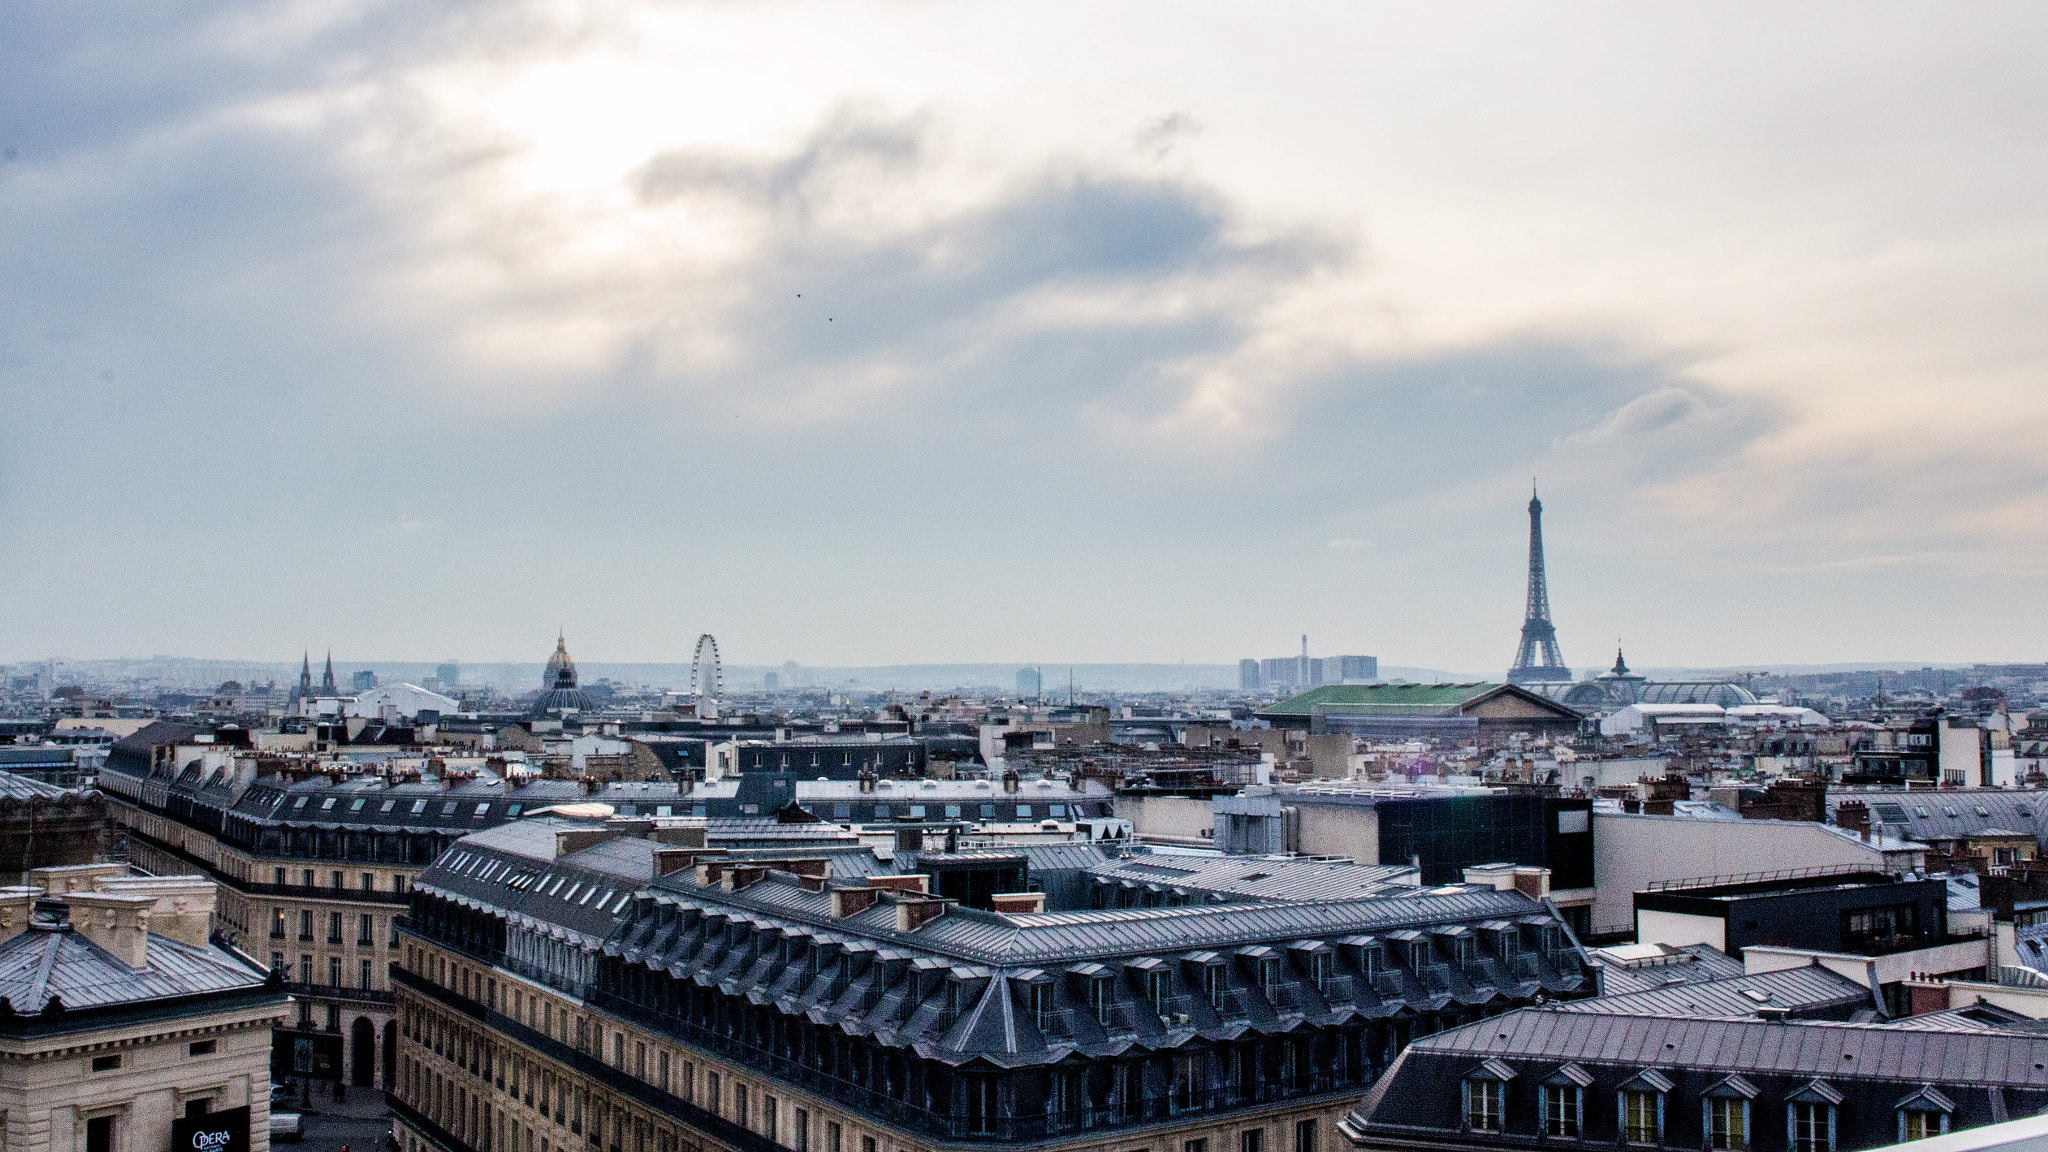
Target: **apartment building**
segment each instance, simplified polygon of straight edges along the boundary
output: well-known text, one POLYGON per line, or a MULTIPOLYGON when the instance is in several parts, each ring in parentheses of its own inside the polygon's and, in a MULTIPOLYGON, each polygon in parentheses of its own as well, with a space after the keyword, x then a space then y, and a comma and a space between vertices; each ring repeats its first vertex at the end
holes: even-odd
POLYGON ((399 955, 395 922, 405 911, 413 879, 445 846, 472 831, 516 818, 528 808, 582 798, 583 786, 570 780, 508 781, 480 768, 460 769, 418 753, 359 761, 265 751, 250 745, 248 732, 159 723, 117 743, 100 780, 115 828, 124 833, 131 862, 154 874, 199 873, 220 885, 213 923, 237 947, 284 973, 296 1013, 276 1034, 276 1075, 388 1087, 395 1077, 397 1044, 388 966, 399 955))
POLYGON ((907 1152, 993 1144, 1108 1152, 1324 1152, 1337 1119, 1413 1037, 1539 1001, 1591 995, 1591 964, 1548 905, 1519 891, 1464 885, 1373 899, 1245 899, 1180 907, 1042 911, 1047 892, 995 894, 987 911, 931 896, 926 875, 896 875, 869 850, 717 852, 668 846, 602 826, 540 817, 464 837, 418 878, 395 972, 401 1065, 394 1107, 405 1152, 554 1152, 575 1145, 617 1152, 907 1152))

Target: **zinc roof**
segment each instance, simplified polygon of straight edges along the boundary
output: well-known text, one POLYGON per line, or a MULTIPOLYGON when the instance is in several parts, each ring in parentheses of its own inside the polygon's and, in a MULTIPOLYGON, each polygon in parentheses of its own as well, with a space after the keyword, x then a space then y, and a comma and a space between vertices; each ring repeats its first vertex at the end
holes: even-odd
POLYGON ((1430 714, 1451 711, 1505 685, 1482 681, 1460 683, 1323 685, 1262 709, 1260 715, 1288 715, 1309 716, 1317 706, 1376 707, 1430 714))
POLYGON ((43 1012, 53 994, 67 1010, 135 1003, 209 992, 224 992, 263 987, 266 977, 219 949, 190 945, 161 936, 149 935, 145 947, 146 967, 135 970, 79 933, 66 929, 32 928, 0 944, 0 992, 19 1015, 43 1012))
MULTIPOLYGON (((1809 1013, 1875 1007, 1870 989, 1816 964, 1805 967, 1691 983, 1678 978, 1667 986, 1558 1005, 1558 1010, 1628 1015, 1651 1014, 1734 1017, 1753 1017, 1760 1009, 1777 1008, 1809 1013)), ((1651 975, 1667 969, 1635 969, 1651 975)))
POLYGON ((1476 1057, 1516 1056, 1737 1072, 1893 1080, 1901 1083, 1964 1082, 2048 1089, 2048 1036, 1918 1030, 1904 1024, 1882 1026, 1818 1021, 1723 1020, 1527 1009, 1417 1040, 1410 1047, 1424 1053, 1452 1053, 1476 1057))

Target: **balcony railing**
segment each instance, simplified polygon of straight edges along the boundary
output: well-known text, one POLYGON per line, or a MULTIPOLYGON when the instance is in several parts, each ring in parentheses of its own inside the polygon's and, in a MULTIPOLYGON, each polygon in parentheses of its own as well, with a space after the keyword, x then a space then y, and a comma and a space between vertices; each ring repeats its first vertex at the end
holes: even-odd
POLYGON ((1451 966, 1446 963, 1424 963, 1415 966, 1416 977, 1428 988, 1449 989, 1451 981, 1451 966))
POLYGON ((388 990, 353 988, 321 983, 289 982, 285 984, 286 991, 295 996, 309 998, 335 999, 371 1003, 388 1004, 394 1002, 394 993, 388 990))

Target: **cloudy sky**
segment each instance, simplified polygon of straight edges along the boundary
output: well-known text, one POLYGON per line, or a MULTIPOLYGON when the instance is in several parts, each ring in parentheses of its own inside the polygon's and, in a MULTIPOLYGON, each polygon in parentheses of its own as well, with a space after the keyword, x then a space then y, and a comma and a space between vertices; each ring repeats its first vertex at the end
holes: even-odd
POLYGON ((1530 478, 1542 482, 1556 616, 1567 660, 1605 664, 1619 635, 1639 664, 2043 658, 2047 571, 2048 9, 2036 4, 1396 5, 529 2, 23 2, 0 10, 0 659, 167 654, 280 659, 329 645, 355 659, 540 659, 561 624, 586 660, 680 660, 708 629, 733 661, 1224 660, 1313 648, 1495 673, 1515 647, 1530 478))

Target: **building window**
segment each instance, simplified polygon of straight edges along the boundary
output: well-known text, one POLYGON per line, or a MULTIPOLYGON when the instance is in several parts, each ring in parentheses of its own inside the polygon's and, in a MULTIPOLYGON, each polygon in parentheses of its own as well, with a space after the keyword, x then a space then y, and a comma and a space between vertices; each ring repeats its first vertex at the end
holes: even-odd
POLYGON ((368 991, 374 987, 372 980, 373 979, 372 962, 368 960, 361 960, 359 964, 360 968, 360 976, 359 987, 368 991))
POLYGON ((1913 1108, 1900 1110, 1898 1114, 1899 1143, 1915 1141, 1947 1133, 1949 1125, 1948 1115, 1944 1112, 1913 1108))
POLYGON ((1042 1033, 1048 1033, 1053 1026, 1055 1010, 1052 985, 1046 981, 1027 986, 1028 1001, 1035 1027, 1042 1033))
POLYGON ((406 878, 402 875, 394 875, 392 878, 392 890, 394 894, 402 896, 406 890, 406 878))
POLYGON ((1163 971, 1153 971, 1148 973, 1148 995, 1154 1013, 1164 1019, 1170 1010, 1170 974, 1163 971))
POLYGON ((119 1054, 94 1057, 91 1062, 91 1071, 98 1072, 116 1070, 121 1067, 122 1058, 119 1054))
POLYGON ((309 909, 302 909, 300 915, 299 940, 304 941, 310 941, 314 938, 313 933, 313 912, 309 909))
POLYGON ((1499 1081, 1488 1079, 1472 1079, 1464 1081, 1465 1126, 1473 1131, 1500 1132, 1504 1107, 1505 1085, 1499 1081))
POLYGON ((800 1108, 795 1110, 791 1145, 795 1152, 809 1152, 809 1112, 800 1108))
POLYGON ((1265 1152, 1263 1144, 1264 1131, 1262 1127, 1243 1129, 1240 1133, 1240 1147, 1239 1152, 1265 1152))
POLYGON ((188 1056, 201 1056, 214 1054, 218 1042, 214 1040, 192 1041, 188 1046, 188 1056))
POLYGON ((735 1082, 732 1087, 733 1101, 733 1120, 743 1128, 750 1127, 751 1115, 750 1104, 747 1085, 735 1082))
POLYGON ((1543 1085, 1541 1096, 1542 1120, 1547 1137, 1566 1139, 1577 1139, 1580 1131, 1581 1090, 1574 1085, 1543 1085))
POLYGON ((1748 1147, 1748 1101, 1740 1098, 1716 1097, 1709 1100, 1707 1109, 1708 1147, 1721 1152, 1744 1152, 1748 1147))
POLYGON ((298 975, 299 981, 308 984, 313 983, 314 979, 313 957, 309 954, 301 954, 298 975))
POLYGON ((1624 1090, 1621 1094, 1620 1108, 1624 1141, 1632 1144, 1653 1145, 1661 1142, 1659 1118, 1661 1098, 1655 1093, 1643 1090, 1624 1090))
POLYGON ((330 986, 337 988, 341 987, 341 961, 339 957, 330 957, 328 967, 328 982, 330 986))
POLYGON ((714 1116, 722 1115, 722 1106, 721 1077, 719 1073, 707 1071, 706 1081, 707 1093, 706 1105, 714 1116))
POLYGON ((1106 1027, 1111 1023, 1113 1004, 1113 986, 1111 981, 1106 975, 1089 980, 1087 987, 1089 1005, 1099 1025, 1106 1027))
MULTIPOLYGON (((283 953, 273 951, 271 954, 271 968, 275 970, 287 968, 283 953)), ((285 974, 286 978, 289 977, 288 969, 285 974)))
POLYGON ((1824 1103, 1795 1102, 1789 1106, 1790 1115, 1791 1141, 1793 1152, 1832 1152, 1833 1142, 1834 1111, 1832 1106, 1824 1103))
POLYGON ((1295 1130, 1294 1152, 1318 1152, 1318 1127, 1315 1118, 1296 1121, 1295 1130))
POLYGON ((270 935, 272 939, 285 939, 287 934, 287 915, 285 910, 277 909, 273 913, 270 935))
POLYGON ((826 1125, 826 1145, 825 1152, 842 1152, 842 1132, 840 1123, 828 1121, 826 1125))
POLYGON ((328 937, 328 942, 338 944, 342 942, 342 913, 336 911, 330 913, 328 937))
POLYGON ((331 1004, 327 1006, 326 1015, 327 1019, 326 1030, 330 1032, 340 1032, 340 1009, 338 1004, 331 1004))
POLYGON ((115 1118, 111 1116, 89 1118, 86 1123, 86 1152, 114 1152, 114 1128, 115 1118))
POLYGON ((1208 1152, 1208 1143, 1206 1138, 1197 1138, 1184 1141, 1182 1152, 1208 1152))
POLYGON ((374 918, 368 914, 359 914, 359 931, 357 943, 363 946, 374 946, 374 918))
POLYGON ((1885 907, 1858 909, 1842 913, 1841 931, 1846 947, 1867 947, 1884 943, 1898 938, 1916 936, 1916 905, 1901 904, 1885 907))
POLYGON ((776 1097, 769 1095, 764 1095, 762 1099, 762 1132, 772 1140, 776 1140, 779 1134, 778 1121, 778 1111, 779 1103, 776 1097))

